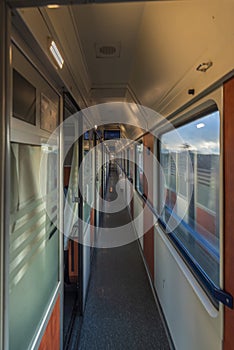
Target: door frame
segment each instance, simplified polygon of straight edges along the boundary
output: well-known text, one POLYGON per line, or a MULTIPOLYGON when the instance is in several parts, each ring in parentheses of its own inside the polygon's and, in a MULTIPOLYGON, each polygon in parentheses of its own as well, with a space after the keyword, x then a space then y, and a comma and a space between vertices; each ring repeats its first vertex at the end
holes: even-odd
MULTIPOLYGON (((78 233, 79 231, 78 238, 78 293, 78 311, 80 316, 82 316, 83 312, 82 303, 83 305, 83 246, 80 242, 79 236, 83 229, 82 225, 83 211, 83 201, 82 194, 80 190, 80 186, 79 186, 78 199, 79 197, 78 210, 78 220, 79 224, 78 233)), ((68 98, 77 111, 78 112, 80 112, 80 108, 79 106, 71 94, 67 91, 63 91, 63 107, 65 110, 65 96, 68 98)), ((83 137, 81 136, 78 139, 78 167, 80 167, 83 157, 83 137)), ((83 124, 82 119, 83 118, 79 118, 78 132, 80 136, 81 135, 82 135, 83 124)), ((79 185, 82 179, 82 175, 80 171, 79 176, 79 185)))
POLYGON ((12 107, 11 98, 12 93, 11 78, 11 43, 10 39, 11 27, 11 13, 9 8, 6 4, 4 0, 0 0, 0 35, 2 44, 0 47, 0 70, 2 78, 0 86, 0 108, 1 112, 0 127, 1 140, 0 145, 0 153, 2 166, 0 172, 0 180, 1 184, 0 189, 0 268, 0 348, 8 349, 9 345, 8 308, 8 264, 9 258, 8 249, 9 235, 7 234, 9 225, 9 181, 10 148, 9 135, 10 119, 12 107))

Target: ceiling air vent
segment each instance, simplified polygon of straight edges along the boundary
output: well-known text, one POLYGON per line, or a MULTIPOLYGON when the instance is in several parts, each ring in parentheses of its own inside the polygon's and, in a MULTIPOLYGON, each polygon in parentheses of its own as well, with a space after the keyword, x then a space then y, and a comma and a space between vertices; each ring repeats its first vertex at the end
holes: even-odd
POLYGON ((101 48, 100 46, 99 52, 104 55, 114 55, 116 52, 116 48, 113 46, 102 46, 101 48))
POLYGON ((96 56, 96 58, 111 58, 120 57, 120 43, 116 43, 116 44, 107 45, 103 44, 95 44, 96 56))

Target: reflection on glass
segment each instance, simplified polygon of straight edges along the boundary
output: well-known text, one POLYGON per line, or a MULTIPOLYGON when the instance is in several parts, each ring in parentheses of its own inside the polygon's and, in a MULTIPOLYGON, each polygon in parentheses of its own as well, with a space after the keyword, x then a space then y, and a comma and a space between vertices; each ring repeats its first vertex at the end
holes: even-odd
POLYGON ((188 251, 194 260, 199 263, 203 270, 218 287, 219 283, 219 212, 220 162, 220 143, 219 139, 220 129, 220 119, 219 112, 216 111, 180 127, 175 130, 164 133, 161 138, 160 159, 165 178, 164 190, 165 204, 162 217, 164 222, 171 223, 177 222, 177 228, 173 230, 173 234, 188 251))
POLYGON ((92 145, 91 141, 84 141, 83 148, 83 157, 84 155, 83 162, 83 218, 85 222, 89 222, 90 221, 91 209, 93 207, 94 195, 94 180, 93 176, 94 164, 93 165, 94 159, 94 151, 92 151, 92 145))
POLYGON ((11 143, 11 211, 10 220, 9 283, 9 333, 10 349, 24 350, 28 349, 40 323, 53 293, 58 283, 59 275, 59 236, 57 230, 57 201, 58 157, 57 152, 54 148, 11 143))
POLYGON ((102 148, 100 147, 100 143, 99 146, 96 147, 96 182, 97 182, 96 186, 96 190, 97 194, 101 194, 102 175, 102 148))
POLYGON ((67 192, 65 201, 64 216, 64 248, 68 250, 69 238, 78 239, 78 202, 76 199, 79 195, 79 145, 77 140, 73 145, 73 151, 72 160, 71 171, 69 179, 69 184, 67 192))
POLYGON ((143 193, 143 143, 139 143, 141 144, 136 145, 136 188, 142 195, 143 193))

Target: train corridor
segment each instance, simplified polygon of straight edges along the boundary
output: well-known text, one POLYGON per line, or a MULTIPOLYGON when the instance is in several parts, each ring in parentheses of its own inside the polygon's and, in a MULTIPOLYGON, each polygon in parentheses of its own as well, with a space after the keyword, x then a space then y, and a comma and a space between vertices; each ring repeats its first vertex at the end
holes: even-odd
MULTIPOLYGON (((132 243, 118 247, 112 248, 99 248, 95 250, 91 272, 90 284, 80 337, 76 344, 79 350, 96 349, 170 349, 169 343, 160 313, 156 305, 141 255, 138 243, 135 239, 132 243)), ((110 228, 117 226, 123 225, 131 220, 128 207, 117 213, 104 214, 101 225, 110 228)), ((106 205, 110 205, 112 201, 116 198, 116 185, 118 181, 118 176, 117 169, 115 168, 110 171, 106 197, 106 205)), ((131 230, 128 234, 135 234, 133 224, 131 224, 131 230)), ((120 190, 119 195, 123 201, 124 192, 120 190)))

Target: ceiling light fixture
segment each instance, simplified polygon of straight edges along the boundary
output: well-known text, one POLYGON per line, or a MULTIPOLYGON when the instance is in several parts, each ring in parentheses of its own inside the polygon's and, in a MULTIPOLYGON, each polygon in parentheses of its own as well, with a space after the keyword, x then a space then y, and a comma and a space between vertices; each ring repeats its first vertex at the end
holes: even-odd
POLYGON ((205 63, 201 63, 196 69, 198 71, 202 72, 206 72, 213 64, 213 62, 211 61, 209 61, 205 63))
POLYGON ((61 55, 54 41, 52 40, 49 48, 51 53, 53 56, 53 57, 58 65, 60 69, 62 69, 64 62, 64 60, 61 55))
POLYGON ((48 7, 46 8, 51 9, 56 9, 60 7, 58 4, 50 4, 46 6, 48 7))

